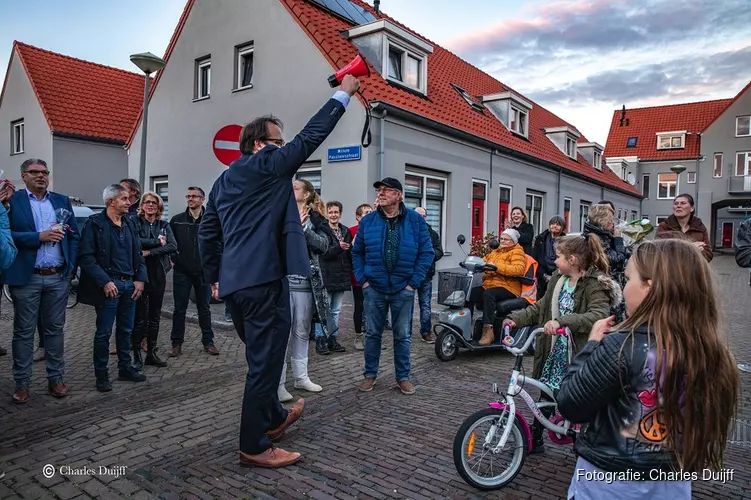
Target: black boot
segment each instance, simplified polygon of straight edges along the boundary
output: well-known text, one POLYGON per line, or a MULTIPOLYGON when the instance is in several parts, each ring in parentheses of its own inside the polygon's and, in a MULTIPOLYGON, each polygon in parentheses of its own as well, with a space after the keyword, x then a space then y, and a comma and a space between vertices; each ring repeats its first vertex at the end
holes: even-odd
POLYGON ((129 367, 124 370, 120 370, 119 373, 118 380, 124 381, 137 382, 143 382, 147 380, 147 377, 141 373, 136 371, 133 367, 129 367))
POLYGON ((328 343, 328 347, 329 351, 334 352, 346 352, 346 349, 338 343, 337 338, 337 337, 333 335, 329 337, 328 343))
POLYGON ((545 428, 535 419, 532 430, 532 449, 530 450, 530 454, 544 453, 544 440, 543 436, 545 428))
POLYGON ((148 341, 147 356, 146 354, 145 363, 147 365, 161 367, 166 367, 167 363, 158 357, 157 353, 155 351, 155 343, 148 341))
POLYGON ((327 355, 331 353, 331 352, 328 347, 327 341, 325 337, 317 337, 316 340, 316 352, 320 355, 327 355))
POLYGON ((133 359, 132 361, 132 365, 135 370, 140 371, 143 369, 143 361, 141 353, 140 341, 138 345, 134 346, 132 350, 132 355, 133 359))
POLYGON ((95 371, 96 381, 96 387, 98 391, 103 392, 107 392, 112 390, 112 386, 108 376, 108 371, 95 371))

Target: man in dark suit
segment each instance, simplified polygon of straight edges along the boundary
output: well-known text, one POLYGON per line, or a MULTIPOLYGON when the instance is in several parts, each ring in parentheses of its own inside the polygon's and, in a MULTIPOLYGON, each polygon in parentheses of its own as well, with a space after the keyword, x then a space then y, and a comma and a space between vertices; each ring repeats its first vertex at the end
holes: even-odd
POLYGON ((9 285, 15 314, 12 345, 15 386, 13 402, 20 404, 27 403, 31 381, 34 346, 34 337, 40 312, 44 318, 42 329, 45 340, 45 358, 49 392, 56 397, 65 397, 68 391, 64 381, 65 372, 63 331, 71 276, 75 269, 80 237, 71 202, 67 196, 47 191, 50 173, 45 162, 39 159, 27 159, 21 166, 21 176, 26 188, 19 191, 11 198, 9 211, 11 234, 19 254, 4 276, 4 282, 9 285), (68 218, 65 225, 59 224, 58 213, 61 209, 67 210, 68 218))
POLYGON ((277 392, 290 330, 290 307, 287 275, 310 276, 311 272, 303 229, 293 192, 293 177, 303 163, 331 133, 344 112, 350 98, 360 88, 357 79, 347 75, 340 88, 291 142, 285 145, 280 121, 272 115, 258 118, 244 127, 240 139, 241 156, 214 182, 199 231, 199 245, 206 283, 211 283, 214 296, 226 298, 235 327, 246 346, 247 375, 242 410, 240 437, 240 461, 247 466, 281 467, 298 462, 301 455, 272 447, 272 440, 280 438, 286 428, 298 419, 303 410, 305 400, 301 399, 287 412, 279 402, 277 392))

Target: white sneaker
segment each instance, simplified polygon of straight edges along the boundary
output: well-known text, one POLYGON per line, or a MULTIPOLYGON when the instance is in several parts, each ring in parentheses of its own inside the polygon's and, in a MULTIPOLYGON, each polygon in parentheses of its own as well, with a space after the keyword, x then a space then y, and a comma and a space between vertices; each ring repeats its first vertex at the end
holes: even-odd
POLYGON ((299 389, 305 390, 311 392, 322 392, 322 387, 314 383, 307 377, 306 378, 294 381, 294 388, 299 389))
POLYGON ((278 397, 280 401, 282 403, 290 401, 294 399, 294 397, 288 392, 284 386, 280 385, 278 388, 278 397))

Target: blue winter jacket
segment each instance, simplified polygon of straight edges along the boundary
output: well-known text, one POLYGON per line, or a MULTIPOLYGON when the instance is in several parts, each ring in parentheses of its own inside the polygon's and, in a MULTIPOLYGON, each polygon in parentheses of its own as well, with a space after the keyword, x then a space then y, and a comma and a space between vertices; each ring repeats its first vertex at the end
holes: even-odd
POLYGON ((17 255, 17 249, 12 238, 10 228, 8 215, 6 209, 0 204, 0 272, 1 272, 9 268, 14 261, 17 255))
POLYGON ((391 275, 387 273, 385 257, 386 217, 381 208, 361 218, 352 250, 352 256, 355 278, 361 284, 367 283, 379 292, 389 294, 397 293, 407 286, 417 289, 426 279, 426 274, 434 260, 434 252, 427 224, 421 215, 411 209, 407 209, 402 202, 400 207, 399 220, 399 245, 396 264, 391 275))

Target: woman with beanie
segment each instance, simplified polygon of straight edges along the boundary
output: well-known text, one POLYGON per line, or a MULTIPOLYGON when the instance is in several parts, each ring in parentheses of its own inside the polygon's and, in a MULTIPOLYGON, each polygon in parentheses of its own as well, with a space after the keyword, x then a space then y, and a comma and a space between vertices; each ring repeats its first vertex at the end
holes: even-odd
POLYGON ((521 293, 522 283, 516 278, 524 274, 526 263, 525 253, 519 242, 519 232, 514 229, 506 229, 499 237, 500 246, 483 259, 489 264, 496 266, 496 271, 485 271, 483 278, 483 330, 479 345, 489 345, 494 339, 493 325, 497 303, 507 300, 518 298, 521 293))

